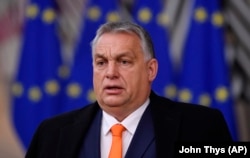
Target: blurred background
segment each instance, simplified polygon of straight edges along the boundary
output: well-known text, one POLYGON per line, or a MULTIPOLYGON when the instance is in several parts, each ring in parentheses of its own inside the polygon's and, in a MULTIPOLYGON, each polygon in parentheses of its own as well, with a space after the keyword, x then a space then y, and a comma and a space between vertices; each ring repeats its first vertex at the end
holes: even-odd
POLYGON ((250 0, 224 0, 153 0, 111 0, 107 1, 99 0, 0 0, 0 158, 19 158, 23 157, 33 134, 38 125, 42 120, 67 111, 79 108, 95 100, 92 88, 91 53, 89 44, 99 25, 107 21, 132 21, 141 25, 149 32, 153 39, 155 47, 156 55, 160 63, 159 73, 153 86, 154 90, 159 94, 174 100, 193 103, 218 109, 223 113, 235 141, 250 141, 250 42, 250 16, 250 0))

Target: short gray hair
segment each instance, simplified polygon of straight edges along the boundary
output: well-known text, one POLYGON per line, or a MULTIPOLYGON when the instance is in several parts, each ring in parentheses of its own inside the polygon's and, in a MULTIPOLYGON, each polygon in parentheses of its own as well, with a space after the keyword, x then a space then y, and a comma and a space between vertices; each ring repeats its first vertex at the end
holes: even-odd
POLYGON ((92 42, 91 43, 92 53, 96 43, 100 37, 102 35, 105 33, 116 33, 123 32, 136 34, 141 40, 141 45, 143 50, 145 54, 145 59, 148 60, 152 58, 155 58, 155 54, 152 40, 149 34, 145 29, 138 25, 134 23, 130 22, 108 22, 100 26, 96 33, 96 35, 92 42))

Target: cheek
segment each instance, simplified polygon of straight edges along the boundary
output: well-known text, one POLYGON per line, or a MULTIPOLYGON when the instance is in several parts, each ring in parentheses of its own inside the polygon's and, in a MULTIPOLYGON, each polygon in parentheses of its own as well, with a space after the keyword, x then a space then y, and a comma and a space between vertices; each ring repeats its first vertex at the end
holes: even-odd
POLYGON ((101 76, 103 76, 99 73, 95 73, 94 71, 93 78, 93 82, 94 88, 96 88, 100 87, 101 83, 101 76))
POLYGON ((101 79, 102 76, 104 76, 104 69, 103 71, 101 70, 95 70, 94 68, 93 73, 93 79, 96 80, 97 80, 101 79))
POLYGON ((137 87, 142 84, 144 84, 144 82, 147 78, 144 72, 145 71, 141 69, 137 71, 131 71, 124 74, 123 75, 124 80, 126 80, 126 83, 130 85, 133 89, 137 87))

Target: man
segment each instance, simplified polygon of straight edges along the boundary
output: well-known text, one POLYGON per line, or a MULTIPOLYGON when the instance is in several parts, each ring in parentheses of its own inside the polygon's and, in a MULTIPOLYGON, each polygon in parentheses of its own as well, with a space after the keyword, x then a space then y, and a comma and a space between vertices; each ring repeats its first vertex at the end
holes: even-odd
POLYGON ((152 41, 146 31, 138 25, 127 22, 120 22, 116 23, 106 23, 100 27, 92 43, 93 69, 93 80, 94 90, 96 97, 96 102, 81 109, 64 114, 44 121, 39 127, 34 136, 26 156, 28 158, 57 158, 71 158, 75 157, 92 158, 108 158, 112 143, 112 138, 111 127, 116 124, 123 125, 122 140, 122 157, 131 158, 166 158, 174 156, 175 146, 177 142, 185 142, 190 141, 194 142, 213 141, 231 141, 231 137, 228 130, 227 126, 221 113, 217 110, 189 104, 174 102, 162 97, 156 95, 151 89, 151 85, 157 74, 158 64, 155 58, 152 41))

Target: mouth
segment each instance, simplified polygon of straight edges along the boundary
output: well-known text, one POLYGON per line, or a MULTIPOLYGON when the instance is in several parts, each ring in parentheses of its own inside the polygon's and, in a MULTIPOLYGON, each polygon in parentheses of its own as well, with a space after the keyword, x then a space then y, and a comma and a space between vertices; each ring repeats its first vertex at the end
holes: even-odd
POLYGON ((106 86, 104 89, 104 91, 108 94, 113 95, 117 95, 121 93, 123 89, 122 87, 118 86, 106 86))

